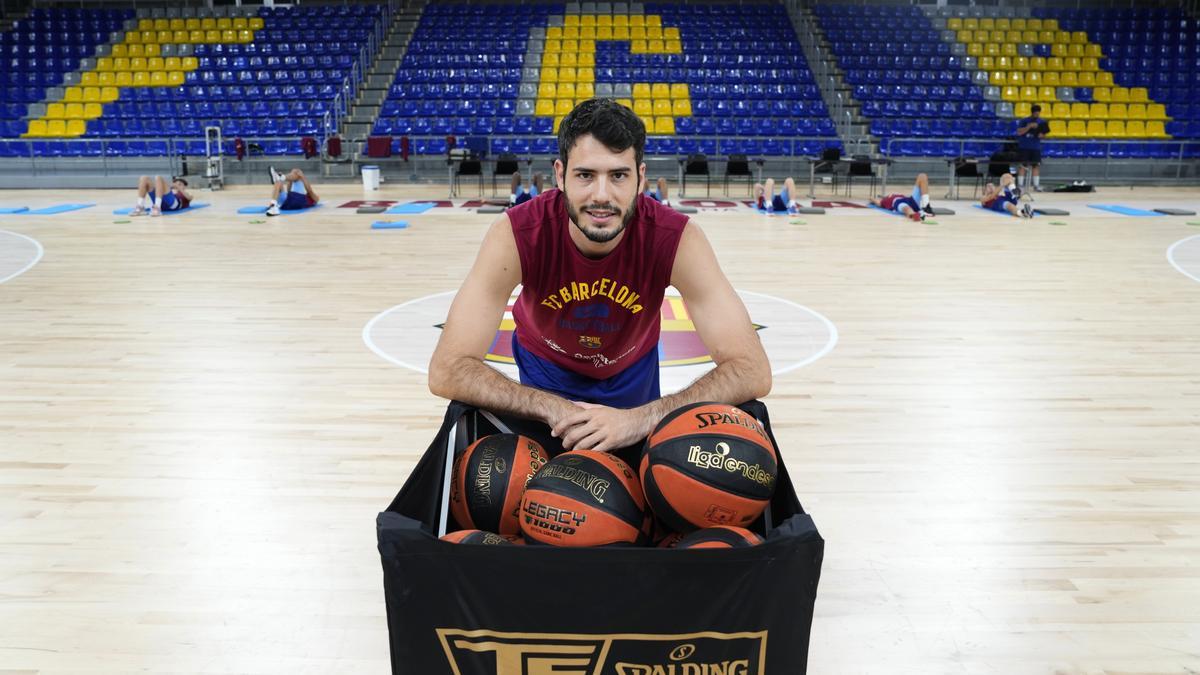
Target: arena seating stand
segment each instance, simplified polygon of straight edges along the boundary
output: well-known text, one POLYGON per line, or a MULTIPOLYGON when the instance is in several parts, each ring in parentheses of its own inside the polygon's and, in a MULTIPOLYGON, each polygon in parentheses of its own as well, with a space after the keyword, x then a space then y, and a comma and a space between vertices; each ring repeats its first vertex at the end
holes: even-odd
POLYGON ((648 154, 703 154, 810 155, 840 143, 783 5, 586 3, 567 5, 428 5, 373 131, 379 135, 411 136, 415 154, 444 154, 447 136, 487 136, 491 153, 556 154, 556 126, 579 101, 595 96, 613 97, 632 107, 648 124, 648 154))
POLYGON ((821 5, 815 13, 884 153, 895 156, 948 157, 989 155, 1015 134, 1015 120, 1027 116, 1033 103, 1039 103, 1052 131, 1045 146, 1046 156, 1140 158, 1173 156, 1181 145, 1151 141, 1196 139, 1192 93, 1197 76, 1197 23, 1176 10, 1036 9, 1029 16, 1014 8, 935 8, 821 5))
MULTIPOLYGON (((225 138, 241 137, 258 144, 267 155, 300 154, 299 137, 317 134, 323 119, 348 77, 382 14, 380 5, 344 5, 259 9, 256 16, 142 18, 128 24, 132 11, 39 9, 15 26, 4 45, 36 43, 51 52, 69 44, 79 24, 96 27, 84 35, 92 41, 75 49, 69 62, 60 58, 55 78, 48 78, 44 86, 61 86, 61 96, 46 102, 44 114, 24 121, 6 119, 4 136, 36 139, 34 143, 0 142, 0 154, 19 155, 32 151, 35 155, 96 156, 103 151, 111 156, 160 156, 168 153, 168 140, 176 141, 175 151, 184 154, 204 154, 204 126, 219 126, 225 138), (58 138, 105 139, 101 142, 56 142, 58 138)), ((5 112, 17 119, 35 93, 20 91, 21 101, 6 101, 5 112)), ((30 61, 27 68, 36 73, 39 63, 30 61)))

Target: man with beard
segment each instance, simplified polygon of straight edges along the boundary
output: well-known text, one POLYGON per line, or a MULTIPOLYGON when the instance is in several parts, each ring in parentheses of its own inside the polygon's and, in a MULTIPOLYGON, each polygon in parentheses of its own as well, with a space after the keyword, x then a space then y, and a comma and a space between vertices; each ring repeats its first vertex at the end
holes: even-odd
POLYGON ((715 254, 700 228, 681 214, 639 192, 645 178, 643 122, 628 108, 608 98, 582 101, 559 125, 559 158, 554 165, 559 189, 551 189, 508 211, 490 227, 475 262, 452 305, 429 367, 429 387, 437 395, 487 409, 545 422, 566 449, 582 448, 609 451, 641 442, 666 413, 693 402, 714 401, 734 404, 766 395, 771 387, 770 366, 744 305, 720 269, 715 254), (716 367, 680 392, 660 398, 658 360, 660 308, 667 285, 677 288, 716 367), (523 287, 513 310, 515 328, 512 346, 521 381, 519 385, 483 363, 512 292, 519 282, 523 287))

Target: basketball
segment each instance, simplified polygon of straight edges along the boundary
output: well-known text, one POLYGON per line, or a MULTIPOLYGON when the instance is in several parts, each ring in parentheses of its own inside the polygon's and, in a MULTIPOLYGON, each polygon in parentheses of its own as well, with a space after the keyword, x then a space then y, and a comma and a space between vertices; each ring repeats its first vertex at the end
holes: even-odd
POLYGON ((678 409, 664 417, 647 440, 640 464, 640 475, 649 506, 666 527, 681 532, 720 525, 746 526, 760 516, 773 494, 778 470, 776 453, 772 442, 756 419, 734 406, 715 403, 697 403, 678 409))
POLYGON ((756 534, 743 528, 726 526, 716 526, 695 531, 681 538, 674 544, 673 548, 682 549, 709 549, 742 548, 756 546, 763 543, 763 539, 756 534))
POLYGON ((643 494, 633 470, 622 460, 608 453, 586 450, 579 450, 560 455, 549 461, 529 483, 521 503, 521 527, 528 542, 561 546, 598 546, 640 543, 649 526, 643 494))
POLYGON ((440 540, 458 544, 491 545, 513 545, 510 541, 504 537, 493 533, 475 529, 467 529, 445 534, 440 540))
POLYGON ((452 513, 459 526, 468 529, 478 529, 503 535, 516 535, 520 533, 518 518, 521 496, 527 483, 549 459, 540 444, 526 437, 514 434, 495 434, 480 438, 456 457, 453 471, 450 499, 452 513))

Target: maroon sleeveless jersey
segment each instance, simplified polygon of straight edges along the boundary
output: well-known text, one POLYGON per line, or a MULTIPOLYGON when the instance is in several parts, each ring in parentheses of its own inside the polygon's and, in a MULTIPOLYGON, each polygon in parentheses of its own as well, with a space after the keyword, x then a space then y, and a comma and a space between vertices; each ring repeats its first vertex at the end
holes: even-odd
POLYGON ((603 258, 591 259, 583 255, 571 240, 569 229, 576 226, 568 219, 564 195, 559 189, 552 189, 508 211, 521 263, 523 287, 513 310, 516 339, 527 352, 578 374, 601 380, 617 374, 657 347, 660 330, 660 307, 670 279, 677 248, 688 217, 641 194, 636 199, 636 211, 616 248, 603 258))

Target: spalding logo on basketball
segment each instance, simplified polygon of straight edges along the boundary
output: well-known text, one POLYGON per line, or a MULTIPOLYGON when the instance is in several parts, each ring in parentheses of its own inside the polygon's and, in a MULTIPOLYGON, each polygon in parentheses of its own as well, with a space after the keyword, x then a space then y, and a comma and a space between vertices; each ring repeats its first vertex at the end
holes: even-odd
MULTIPOLYGON (((739 291, 770 360, 775 375, 780 375, 813 362, 831 351, 837 340, 837 328, 822 315, 794 303, 768 295, 739 291)), ((374 317, 364 328, 363 339, 370 349, 390 362, 424 373, 439 337, 455 291, 415 299, 392 308, 374 317)), ((700 339, 688 309, 677 291, 669 287, 660 309, 661 328, 659 346, 661 388, 664 394, 682 389, 713 367, 711 356, 700 339)), ((486 357, 493 366, 513 378, 517 376, 511 345, 514 326, 511 311, 515 295, 510 300, 486 357)), ((585 350, 601 348, 602 335, 581 335, 578 348, 585 350)))

